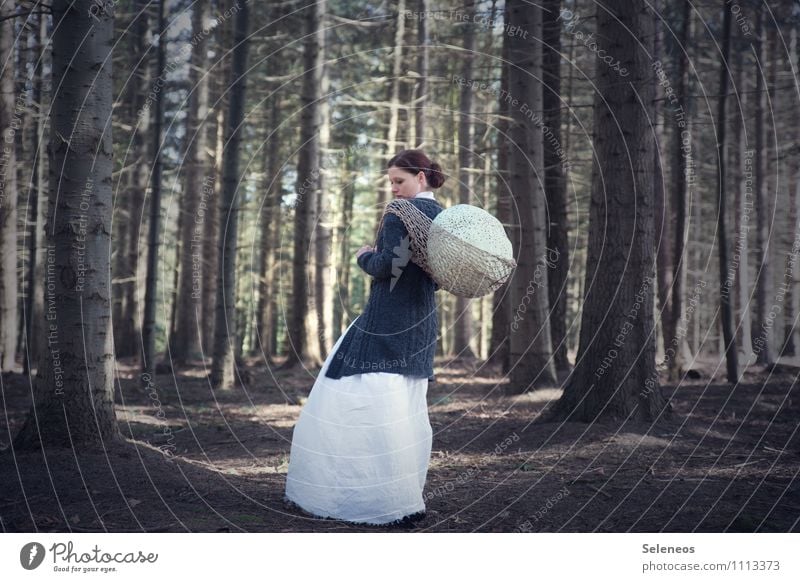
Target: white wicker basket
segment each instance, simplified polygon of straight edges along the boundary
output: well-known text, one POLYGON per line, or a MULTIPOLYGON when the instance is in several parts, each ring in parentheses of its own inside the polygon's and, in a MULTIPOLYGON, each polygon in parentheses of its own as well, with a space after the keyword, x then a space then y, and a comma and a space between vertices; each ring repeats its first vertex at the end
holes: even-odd
POLYGON ((494 291, 505 283, 511 275, 516 265, 511 244, 501 223, 489 213, 479 207, 466 204, 460 204, 441 211, 433 221, 407 200, 394 200, 387 205, 385 213, 393 213, 400 217, 410 234, 412 255, 411 260, 423 268, 442 289, 461 297, 480 297, 494 291))

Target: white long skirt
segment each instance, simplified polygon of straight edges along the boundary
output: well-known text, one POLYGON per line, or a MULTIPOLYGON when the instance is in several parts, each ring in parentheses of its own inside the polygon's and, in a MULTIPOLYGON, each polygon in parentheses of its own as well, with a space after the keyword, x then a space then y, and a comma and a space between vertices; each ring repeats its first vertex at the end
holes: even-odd
POLYGON ((358 523, 385 524, 424 510, 423 492, 432 448, 432 429, 428 418, 427 398, 428 379, 388 373, 368 373, 334 379, 325 377, 325 373, 346 332, 337 341, 325 362, 302 409, 293 433, 286 483, 285 497, 311 514, 358 523))

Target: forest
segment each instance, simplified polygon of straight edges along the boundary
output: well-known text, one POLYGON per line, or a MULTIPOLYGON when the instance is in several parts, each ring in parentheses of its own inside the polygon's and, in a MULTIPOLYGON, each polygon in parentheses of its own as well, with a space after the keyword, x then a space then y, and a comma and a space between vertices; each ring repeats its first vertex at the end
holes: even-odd
POLYGON ((155 0, 0 0, 0 426, 0 524, 3 532, 275 532, 388 531, 304 516, 281 501, 293 428, 327 356, 370 299, 370 278, 357 263, 358 247, 374 244, 383 210, 393 197, 386 164, 399 150, 420 149, 443 167, 447 180, 435 196, 442 205, 474 204, 498 219, 512 244, 516 268, 501 288, 477 298, 436 292, 438 322, 434 374, 426 394, 434 440, 424 497, 428 513, 413 529, 429 532, 800 532, 800 263, 800 4, 794 0, 441 0, 352 1, 155 0))

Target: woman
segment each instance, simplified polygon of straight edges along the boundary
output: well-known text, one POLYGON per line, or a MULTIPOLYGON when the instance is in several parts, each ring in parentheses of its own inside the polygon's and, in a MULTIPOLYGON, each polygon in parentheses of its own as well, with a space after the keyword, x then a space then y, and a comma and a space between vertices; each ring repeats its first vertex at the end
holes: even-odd
MULTIPOLYGON (((429 379, 432 375, 438 325, 433 280, 410 259, 408 230, 395 214, 385 214, 374 248, 365 245, 356 252, 358 265, 373 278, 365 311, 351 323, 336 343, 320 371, 294 429, 286 485, 286 499, 311 514, 355 523, 408 525, 424 516, 425 506, 422 495, 433 441, 426 400, 429 379)), ((430 191, 443 185, 445 178, 440 167, 419 150, 402 150, 387 165, 393 196, 407 200, 432 219, 443 210, 430 191)))

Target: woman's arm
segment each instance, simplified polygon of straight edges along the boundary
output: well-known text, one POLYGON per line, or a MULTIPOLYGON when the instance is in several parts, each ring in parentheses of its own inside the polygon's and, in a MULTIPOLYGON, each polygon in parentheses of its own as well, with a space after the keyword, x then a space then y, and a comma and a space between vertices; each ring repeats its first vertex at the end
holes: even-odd
POLYGON ((381 231, 382 251, 372 251, 361 254, 357 260, 360 267, 368 274, 378 279, 387 279, 393 276, 393 269, 396 270, 394 276, 399 276, 402 269, 407 265, 411 258, 410 239, 407 231, 400 218, 390 213, 385 216, 381 231))

